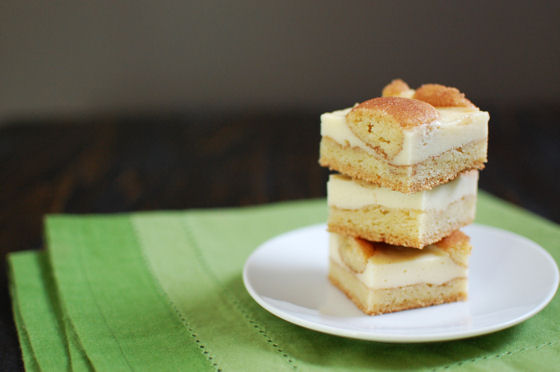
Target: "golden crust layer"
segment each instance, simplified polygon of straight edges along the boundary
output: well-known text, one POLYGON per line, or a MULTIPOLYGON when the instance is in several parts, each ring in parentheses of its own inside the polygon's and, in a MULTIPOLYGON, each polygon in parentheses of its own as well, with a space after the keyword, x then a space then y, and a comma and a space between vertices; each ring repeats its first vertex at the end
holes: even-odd
POLYGON ((453 180, 460 172, 470 169, 477 169, 482 170, 487 159, 487 139, 474 142, 455 148, 416 164, 408 166, 398 166, 390 164, 387 160, 373 156, 359 148, 341 144, 328 137, 323 137, 320 144, 320 155, 319 164, 354 178, 405 193, 409 193, 424 190, 428 190, 440 184, 453 180))
MULTIPOLYGON (((438 248, 451 254, 454 247, 461 247, 460 252, 468 246, 468 239, 464 242, 459 240, 457 236, 453 234, 453 241, 440 241, 456 230, 473 222, 475 213, 476 196, 472 195, 462 198, 450 204, 446 209, 439 211, 433 210, 424 212, 412 209, 387 208, 382 206, 373 205, 357 209, 341 209, 333 206, 329 207, 328 224, 328 231, 347 236, 365 239, 372 246, 368 252, 374 252, 390 245, 408 247, 416 249, 420 249, 433 244, 444 244, 438 248)), ((362 257, 366 254, 361 252, 362 257)))
MULTIPOLYGON (((397 97, 378 97, 363 102, 354 107, 347 115, 347 120, 352 130, 352 123, 361 122, 360 118, 366 115, 373 121, 388 121, 397 124, 403 128, 409 128, 433 122, 439 118, 439 112, 432 106, 424 102, 407 98, 397 97)), ((367 131, 371 133, 372 127, 370 126, 367 131)), ((362 140, 367 143, 368 141, 358 136, 362 140)))
POLYGON ((440 285, 434 285, 423 283, 409 286, 385 289, 372 290, 367 287, 361 282, 349 271, 332 260, 330 260, 329 272, 328 276, 329 280, 345 294, 360 310, 369 315, 377 315, 394 312, 466 300, 467 298, 466 286, 467 278, 456 278, 440 285), (375 296, 377 299, 376 303, 371 305, 368 302, 370 296, 375 296))
POLYGON ((388 85, 384 87, 382 91, 382 95, 383 97, 394 96, 398 96, 404 92, 405 92, 411 89, 410 88, 406 82, 405 82, 401 79, 394 79, 388 85))
POLYGON ((471 101, 466 98, 464 94, 454 87, 449 87, 438 84, 424 84, 415 91, 413 98, 419 100, 426 102, 435 107, 460 107, 477 108, 471 101))

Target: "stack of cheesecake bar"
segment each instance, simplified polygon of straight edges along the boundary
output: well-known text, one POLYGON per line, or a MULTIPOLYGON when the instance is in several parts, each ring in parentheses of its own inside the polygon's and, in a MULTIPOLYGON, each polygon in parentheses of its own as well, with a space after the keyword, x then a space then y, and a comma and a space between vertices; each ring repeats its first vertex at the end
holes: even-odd
POLYGON ((480 110, 457 89, 436 84, 426 84, 413 91, 403 80, 395 80, 383 89, 382 97, 374 98, 343 110, 322 114, 321 122, 320 164, 338 172, 330 176, 327 186, 329 211, 330 251, 329 279, 351 299, 366 314, 380 314, 462 300, 467 298, 467 269, 471 248, 468 237, 458 229, 474 221, 479 171, 486 163, 489 113, 480 110))

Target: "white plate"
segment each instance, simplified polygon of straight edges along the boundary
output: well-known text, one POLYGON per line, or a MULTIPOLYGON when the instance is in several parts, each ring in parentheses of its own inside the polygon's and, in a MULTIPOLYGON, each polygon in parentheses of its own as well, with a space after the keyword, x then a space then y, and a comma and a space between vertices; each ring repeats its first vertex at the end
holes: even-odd
POLYGON ((452 340, 490 333, 513 326, 531 317, 544 308, 552 299, 558 286, 559 278, 558 268, 550 254, 534 242, 513 233, 495 228, 475 224, 462 229, 470 236, 473 248, 469 272, 469 297, 468 301, 375 316, 364 315, 347 297, 327 280, 328 260, 328 235, 325 225, 316 225, 292 231, 278 236, 262 244, 248 259, 245 265, 243 276, 245 287, 257 303, 273 314, 289 322, 314 330, 330 334, 359 339, 389 342, 418 342, 452 340))

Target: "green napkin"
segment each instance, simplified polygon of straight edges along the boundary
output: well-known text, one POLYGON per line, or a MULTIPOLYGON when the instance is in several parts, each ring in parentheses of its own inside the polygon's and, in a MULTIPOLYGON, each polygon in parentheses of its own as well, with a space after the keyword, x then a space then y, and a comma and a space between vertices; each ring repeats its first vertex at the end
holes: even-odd
MULTIPOLYGON (((393 369, 542 370, 555 368, 560 362, 560 301, 557 297, 539 314, 518 326, 493 334, 459 341, 419 344, 391 344, 354 340, 317 333, 286 322, 268 313, 252 300, 243 286, 241 274, 244 261, 260 243, 278 234, 295 228, 326 221, 327 209, 324 199, 246 208, 145 213, 104 216, 49 216, 46 221, 47 252, 27 252, 11 254, 9 260, 13 308, 25 365, 28 370, 219 370, 223 371, 393 369)), ((510 230, 536 241, 548 250, 556 260, 560 260, 560 227, 483 193, 479 193, 477 222, 510 230)))

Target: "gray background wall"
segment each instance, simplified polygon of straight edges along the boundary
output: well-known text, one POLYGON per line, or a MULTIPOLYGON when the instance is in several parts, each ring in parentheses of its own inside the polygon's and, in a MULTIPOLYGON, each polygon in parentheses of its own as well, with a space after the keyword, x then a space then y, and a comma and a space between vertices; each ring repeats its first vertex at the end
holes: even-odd
POLYGON ((560 2, 492 1, 473 2, 425 1, 287 1, 265 2, 244 0, 228 2, 208 1, 58 1, 4 0, 0 3, 0 122, 19 117, 115 111, 198 109, 289 109, 300 108, 333 109, 379 94, 381 87, 393 77, 402 77, 415 85, 425 82, 439 82, 458 86, 475 101, 501 104, 558 103, 560 94, 560 2))

